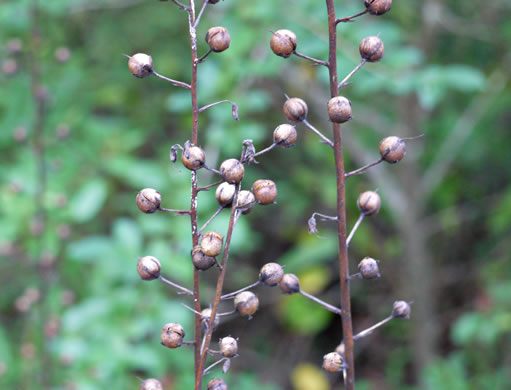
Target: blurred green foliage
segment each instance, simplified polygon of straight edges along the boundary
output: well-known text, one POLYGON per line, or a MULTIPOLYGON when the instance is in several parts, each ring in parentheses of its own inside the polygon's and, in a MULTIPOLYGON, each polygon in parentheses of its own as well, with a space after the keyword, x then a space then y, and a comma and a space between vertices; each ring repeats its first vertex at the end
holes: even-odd
MULTIPOLYGON (((157 72, 187 82, 191 74, 186 14, 170 2, 66 0, 39 1, 7 0, 0 4, 0 146, 2 155, 0 175, 0 386, 19 389, 137 389, 140 377, 159 377, 168 389, 190 389, 193 385, 192 349, 168 350, 159 345, 160 328, 166 322, 180 322, 192 338, 192 314, 180 304, 187 300, 162 284, 140 281, 135 269, 137 258, 149 254, 159 258, 165 276, 188 287, 192 280, 190 224, 186 217, 141 214, 135 207, 135 193, 146 186, 160 190, 165 208, 189 208, 190 174, 185 168, 168 160, 169 147, 192 137, 189 93, 153 77, 139 81, 129 74, 124 54, 151 53, 157 72), (42 83, 47 92, 44 125, 46 188, 41 194, 35 129, 39 119, 33 94, 34 67, 40 67, 42 83), (40 42, 33 35, 39 24, 40 42)), ((377 157, 377 144, 383 136, 426 133, 426 140, 410 142, 406 165, 375 167, 376 172, 404 184, 411 164, 416 176, 441 180, 424 201, 424 219, 416 222, 429 230, 428 249, 434 262, 438 300, 435 326, 440 334, 434 362, 414 371, 410 339, 422 336, 409 322, 392 323, 359 347, 357 388, 366 389, 440 389, 505 389, 511 387, 509 371, 511 323, 510 213, 511 207, 510 166, 508 162, 511 92, 509 85, 511 23, 509 2, 473 0, 466 2, 425 0, 417 2, 395 2, 391 13, 340 26, 339 65, 343 75, 359 63, 358 43, 362 37, 379 34, 385 43, 385 58, 380 64, 367 64, 345 89, 353 103, 355 120, 345 128, 370 158, 377 157), (454 156, 444 177, 439 174, 439 158, 449 157, 454 156), (450 134, 459 128, 460 134, 442 154, 450 134), (412 116, 420 128, 407 129, 406 116, 412 116)), ((209 56, 199 70, 199 105, 229 98, 239 104, 241 121, 234 122, 229 105, 219 105, 201 114, 199 139, 206 152, 208 165, 216 168, 223 159, 239 155, 242 140, 251 138, 259 150, 271 143, 273 129, 284 121, 281 111, 285 93, 302 97, 309 102, 310 121, 329 134, 323 109, 328 99, 326 72, 296 58, 284 59, 274 56, 269 49, 270 30, 291 29, 297 34, 300 52, 323 59, 327 53, 327 33, 324 4, 316 1, 224 1, 208 7, 199 28, 199 54, 208 48, 202 37, 211 25, 224 25, 233 39, 229 51, 209 56)), ((272 178, 279 186, 278 206, 259 207, 240 220, 233 238, 226 290, 234 290, 254 281, 262 263, 276 260, 301 277, 302 287, 332 303, 338 301, 335 233, 331 225, 318 219, 319 235, 308 236, 306 222, 313 211, 333 214, 336 199, 331 154, 299 124, 299 142, 292 149, 271 151, 246 171, 247 188, 257 178, 272 178)), ((240 355, 226 376, 231 389, 302 389, 307 378, 317 378, 318 390, 341 382, 318 371, 322 355, 340 343, 339 320, 300 296, 281 297, 276 289, 260 289, 262 307, 253 320, 229 318, 215 335, 240 337, 240 355)), ((353 263, 367 255, 382 259, 383 278, 372 283, 353 282, 354 319, 356 330, 384 318, 398 295, 412 296, 414 287, 407 284, 404 268, 407 243, 398 233, 401 221, 385 205, 391 194, 382 190, 383 213, 360 227, 350 249, 353 263)), ((359 217, 354 203, 360 191, 376 187, 366 176, 350 178, 347 194, 349 226, 359 217)), ((205 222, 217 207, 212 191, 199 194, 200 222, 205 222)), ((211 302, 215 269, 203 276, 203 306, 211 302)), ((360 12, 362 1, 337 2, 339 16, 360 12)), ((357 168, 360 151, 346 147, 347 167, 357 168)), ((209 227, 224 233, 229 216, 221 214, 209 227)), ((199 172, 201 185, 215 181, 210 172, 199 172)))

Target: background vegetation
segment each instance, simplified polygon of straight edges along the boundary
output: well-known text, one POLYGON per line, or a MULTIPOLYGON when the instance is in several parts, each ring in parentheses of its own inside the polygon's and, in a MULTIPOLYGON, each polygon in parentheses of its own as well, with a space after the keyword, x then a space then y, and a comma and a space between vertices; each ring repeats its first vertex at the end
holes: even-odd
MULTIPOLYGON (((139 188, 156 187, 162 194, 165 208, 189 207, 189 171, 168 161, 169 147, 191 137, 191 118, 188 93, 154 78, 139 80, 129 75, 125 53, 145 52, 152 55, 159 73, 188 82, 190 69, 186 15, 170 2, 131 0, 53 0, 39 3, 40 43, 36 38, 35 0, 4 0, 0 5, 0 200, 0 385, 8 389, 136 389, 139 377, 159 377, 169 389, 189 389, 192 382, 192 350, 168 350, 159 345, 160 327, 167 322, 181 322, 191 335, 192 317, 172 290, 157 282, 141 282, 135 270, 137 257, 150 254, 162 260, 163 274, 187 286, 191 281, 189 220, 167 215, 141 215, 133 200, 139 188), (41 188, 37 125, 44 125, 46 188, 41 188), (37 103, 45 101, 44 115, 37 115, 37 103), (45 89, 37 88, 37 66, 45 89)), ((354 120, 344 127, 348 168, 355 168, 377 158, 378 141, 386 135, 409 136, 425 133, 425 139, 409 142, 407 158, 395 166, 379 165, 365 175, 348 179, 349 223, 359 217, 354 203, 360 191, 378 188, 384 203, 380 215, 364 222, 349 251, 353 268, 364 255, 381 259, 381 280, 353 283, 354 327, 360 330, 389 314, 395 299, 414 300, 411 322, 395 321, 357 345, 357 373, 359 389, 510 389, 511 342, 511 193, 509 164, 511 107, 510 71, 511 6, 508 0, 396 1, 390 14, 382 18, 368 16, 340 27, 340 75, 346 74, 359 62, 358 43, 363 37, 380 33, 386 47, 383 62, 364 66, 343 93, 353 100, 354 120)), ((311 122, 326 130, 327 72, 297 58, 283 60, 269 50, 270 30, 285 28, 296 31, 299 51, 323 59, 327 52, 325 10, 322 1, 224 1, 208 8, 199 35, 215 24, 227 27, 233 40, 229 51, 209 57, 199 70, 199 104, 228 98, 239 103, 241 122, 233 122, 228 105, 215 107, 201 116, 199 137, 211 167, 239 152, 241 141, 250 137, 259 149, 270 143, 273 129, 285 120, 281 112, 285 93, 308 101, 311 122)), ((234 239, 226 289, 233 290, 254 281, 261 264, 276 260, 301 277, 303 289, 335 303, 339 298, 333 226, 319 222, 320 236, 308 236, 306 222, 313 211, 334 214, 335 194, 331 154, 299 124, 299 139, 294 149, 274 151, 260 158, 261 165, 248 169, 247 184, 258 178, 271 178, 279 187, 278 206, 259 207, 240 221, 234 239)), ((321 357, 340 342, 340 320, 300 297, 282 297, 276 289, 259 289, 262 308, 252 321, 234 317, 223 322, 217 335, 240 336, 240 355, 226 377, 231 389, 323 390, 340 381, 320 371, 321 357)), ((200 193, 200 221, 204 221, 217 209, 213 193, 200 193)), ((364 8, 361 0, 338 1, 339 14, 348 16, 364 8)), ((213 226, 224 232, 227 216, 221 215, 213 226)), ((215 179, 201 171, 200 182, 205 184, 215 179)), ((203 40, 198 52, 207 51, 203 40)))

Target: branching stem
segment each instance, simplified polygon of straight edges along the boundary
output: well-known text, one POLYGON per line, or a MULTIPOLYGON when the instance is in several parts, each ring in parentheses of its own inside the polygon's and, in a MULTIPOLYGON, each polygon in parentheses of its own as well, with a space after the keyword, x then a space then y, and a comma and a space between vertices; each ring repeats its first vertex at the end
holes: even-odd
POLYGON ((324 307, 328 310, 336 314, 340 315, 342 310, 338 308, 325 302, 318 298, 300 289, 299 292, 301 295, 319 304, 324 307))
POLYGON ((365 216, 365 214, 361 213, 358 219, 355 224, 346 240, 346 247, 349 247, 349 245, 356 231, 362 222, 365 216))
POLYGON ((266 148, 254 154, 254 158, 263 154, 270 151, 271 150, 278 144, 274 143, 272 144, 266 148))
POLYGON ((302 122, 311 130, 317 135, 324 140, 325 143, 332 147, 334 146, 333 142, 325 136, 318 130, 313 126, 305 119, 302 122))
POLYGON ((346 178, 352 176, 357 175, 362 173, 366 170, 374 166, 380 164, 383 160, 384 162, 384 158, 383 157, 379 159, 362 167, 350 172, 346 173, 345 176, 346 178))
POLYGON ((234 298, 236 295, 242 292, 253 288, 258 286, 263 283, 261 281, 257 281, 257 282, 251 284, 243 288, 225 295, 221 296, 221 300, 225 300, 234 298))
POLYGON ((360 63, 341 81, 338 86, 339 89, 349 84, 347 81, 360 69, 364 66, 367 61, 366 59, 362 59, 360 63))
POLYGON ((381 321, 374 325, 360 332, 353 337, 354 340, 357 340, 373 333, 374 330, 390 321, 394 318, 391 314, 390 316, 381 321))
POLYGON ((353 19, 357 17, 361 16, 367 13, 368 11, 367 7, 366 10, 363 11, 354 15, 348 17, 336 19, 335 24, 338 24, 344 22, 353 22, 353 19))
MULTIPOLYGON (((209 0, 204 0, 203 6, 202 7, 196 19, 194 24, 194 28, 197 28, 200 22, 200 20, 209 2, 209 0)), ((201 62, 200 58, 199 61, 200 62, 201 62)))
POLYGON ((303 58, 314 63, 316 65, 320 65, 328 67, 328 62, 320 60, 314 58, 303 54, 296 51, 295 51, 292 53, 299 57, 303 58))
POLYGON ((157 77, 167 81, 171 83, 175 86, 181 87, 187 89, 191 89, 191 86, 188 84, 180 81, 174 80, 160 74, 153 70, 153 72, 152 73, 157 77))
POLYGON ((181 291, 185 294, 192 296, 193 296, 193 292, 180 285, 169 280, 160 275, 159 274, 158 279, 167 284, 181 291))
POLYGON ((223 210, 225 206, 220 206, 216 212, 208 219, 200 229, 198 233, 200 236, 202 233, 202 232, 215 217, 219 215, 222 210, 223 210))

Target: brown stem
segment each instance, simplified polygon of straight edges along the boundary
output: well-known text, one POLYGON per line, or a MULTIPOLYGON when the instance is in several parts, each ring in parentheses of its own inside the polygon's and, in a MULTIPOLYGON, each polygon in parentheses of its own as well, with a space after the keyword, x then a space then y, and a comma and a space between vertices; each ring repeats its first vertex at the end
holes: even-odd
POLYGON ((338 87, 339 89, 349 84, 348 81, 356 72, 364 66, 367 61, 367 59, 363 58, 361 61, 343 80, 339 83, 338 87))
POLYGON ((372 326, 360 332, 353 337, 355 341, 356 340, 369 335, 372 334, 375 329, 385 324, 393 319, 394 318, 392 315, 372 326))
POLYGON ((256 157, 261 155, 273 149, 278 144, 274 143, 272 144, 266 148, 254 154, 253 157, 256 157))
POLYGON ((324 307, 328 310, 336 314, 341 314, 341 309, 338 308, 325 302, 318 298, 300 289, 299 292, 301 295, 319 304, 324 307))
POLYGON ((311 130, 317 135, 321 138, 323 139, 324 143, 325 143, 332 147, 334 146, 332 141, 325 136, 318 130, 313 126, 305 119, 302 122, 311 130))
MULTIPOLYGON (((227 261, 229 254, 231 239, 237 219, 237 214, 240 212, 234 207, 232 207, 226 239, 222 258, 221 269, 217 282, 215 298, 213 304, 209 322, 204 341, 203 349, 204 353, 201 354, 199 366, 196 375, 195 386, 195 390, 199 390, 201 387, 204 368, 208 350, 211 340, 213 328, 213 321, 215 318, 220 300, 225 276, 227 261)), ((237 203, 238 196, 240 188, 240 184, 237 184, 235 195, 233 199, 233 205, 237 203)))
POLYGON ((211 188, 223 183, 224 181, 225 180, 222 180, 215 182, 202 187, 200 187, 199 186, 198 191, 208 191, 210 187, 211 188))
POLYGON ((193 292, 180 285, 169 280, 160 275, 159 274, 158 279, 167 284, 179 290, 188 295, 193 296, 193 292))
POLYGON ((175 213, 179 215, 189 215, 190 213, 190 211, 186 210, 181 210, 169 209, 161 207, 157 210, 164 212, 175 213))
POLYGON ((200 229, 199 231, 199 235, 203 234, 202 233, 202 232, 213 219, 220 214, 220 213, 224 208, 226 206, 220 206, 217 210, 204 224, 200 229))
POLYGON ((208 4, 209 0, 204 0, 203 6, 202 7, 194 23, 194 26, 196 29, 204 12, 206 7, 208 4))
POLYGON ((190 11, 190 8, 188 7, 176 0, 172 0, 172 2, 173 2, 179 7, 184 10, 189 11, 190 11))
POLYGON ((206 53, 199 58, 197 59, 197 63, 200 63, 204 61, 206 57, 210 55, 212 53, 212 49, 209 49, 206 53))
POLYGON ((153 72, 152 72, 155 76, 171 83, 176 86, 182 87, 183 88, 190 89, 191 87, 189 84, 175 80, 169 78, 160 74, 153 70, 153 72))
POLYGON ((365 216, 365 214, 361 213, 358 219, 355 224, 346 240, 346 246, 349 247, 350 242, 358 228, 362 222, 365 216))
POLYGON ((362 167, 350 172, 346 173, 345 174, 345 178, 355 175, 361 174, 361 173, 370 168, 384 161, 384 159, 383 157, 379 159, 362 167))
MULTIPOLYGON (((345 357, 348 367, 346 371, 345 382, 345 386, 346 390, 354 390, 354 380, 355 374, 354 365, 353 342, 353 333, 351 313, 351 305, 348 254, 346 244, 346 220, 345 197, 345 173, 342 148, 341 126, 337 123, 332 123, 334 140, 334 152, 336 171, 337 193, 338 252, 338 257, 340 273, 341 314, 343 335, 343 339, 345 346, 345 357)), ((331 97, 338 96, 337 59, 337 45, 336 26, 337 22, 335 12, 334 0, 326 0, 328 14, 329 34, 329 80, 331 97)))
POLYGON ((343 22, 352 22, 354 18, 361 16, 367 13, 368 11, 367 7, 366 10, 363 11, 354 15, 348 17, 336 19, 335 23, 337 24, 343 22))
POLYGON ((303 54, 296 51, 295 51, 292 53, 299 57, 303 58, 312 62, 316 65, 328 66, 328 63, 325 61, 319 60, 309 56, 303 54))
POLYGON ((223 300, 230 299, 234 297, 238 294, 242 292, 253 288, 256 287, 262 283, 262 282, 258 280, 258 281, 251 284, 243 288, 225 295, 221 296, 221 300, 223 300))

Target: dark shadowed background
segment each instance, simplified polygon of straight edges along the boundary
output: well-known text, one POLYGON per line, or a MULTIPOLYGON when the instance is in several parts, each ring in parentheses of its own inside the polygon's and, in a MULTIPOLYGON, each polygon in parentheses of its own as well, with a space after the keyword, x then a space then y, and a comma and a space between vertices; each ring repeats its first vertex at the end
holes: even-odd
MULTIPOLYGON (((152 187, 162 192, 164 208, 189 208, 190 171, 169 161, 169 148, 192 137, 189 93, 154 77, 134 79, 122 54, 144 52, 152 55, 157 72, 189 83, 190 54, 186 14, 170 2, 127 0, 8 0, 0 2, 0 289, 0 384, 5 388, 25 390, 50 389, 137 389, 140 377, 158 377, 168 389, 191 389, 193 381, 192 349, 166 350, 159 342, 161 325, 179 321, 192 338, 192 314, 180 304, 191 301, 159 282, 142 282, 136 272, 137 257, 151 254, 161 259, 163 276, 190 287, 192 275, 189 218, 139 212, 134 197, 141 188, 152 187)), ((511 277, 510 88, 511 3, 507 0, 395 1, 391 13, 380 17, 366 16, 339 27, 339 72, 343 77, 359 63, 358 44, 363 37, 379 34, 386 46, 383 61, 365 66, 341 92, 353 101, 353 120, 344 126, 346 165, 351 170, 378 158, 378 142, 387 135, 410 137, 424 133, 424 138, 407 142, 407 157, 397 165, 380 164, 363 175, 350 178, 347 187, 349 226, 359 218, 355 200, 360 192, 377 188, 383 203, 380 215, 365 219, 350 248, 351 271, 365 255, 379 259, 382 279, 352 282, 354 328, 359 331, 389 315, 395 299, 414 301, 411 321, 393 321, 356 345, 357 389, 495 390, 511 388, 511 277)), ((206 152, 208 165, 218 167, 223 159, 238 156, 243 139, 252 139, 259 150, 271 144, 273 128, 286 121, 282 113, 285 93, 304 99, 309 105, 309 121, 330 136, 325 105, 328 100, 327 71, 296 57, 285 59, 273 55, 269 47, 270 30, 291 29, 297 34, 299 51, 324 60, 328 52, 325 2, 310 0, 226 0, 208 8, 199 28, 199 55, 207 50, 203 37, 210 26, 221 25, 230 30, 231 46, 226 52, 209 56, 199 69, 199 106, 227 98, 238 103, 241 121, 233 121, 229 105, 220 105, 200 115, 199 139, 206 152)), ((273 150, 247 169, 245 187, 258 178, 271 178, 279 186, 278 205, 258 207, 240 221, 234 236, 225 289, 230 292, 256 280, 260 266, 275 260, 300 277, 302 289, 338 305, 339 297, 334 224, 318 221, 319 235, 308 235, 307 221, 313 211, 335 214, 335 180, 332 154, 300 123, 296 147, 273 150)), ((240 353, 225 378, 231 389, 269 389, 323 390, 342 387, 340 376, 326 375, 320 368, 323 355, 336 347, 341 340, 340 319, 299 296, 281 296, 277 288, 257 288, 262 308, 251 321, 235 316, 225 318, 214 337, 239 336, 240 353)), ((218 208, 212 191, 199 195, 199 222, 204 222, 218 208)), ((348 16, 363 10, 362 0, 338 0, 338 16, 348 16)), ((217 269, 202 274, 204 306, 211 300, 217 269)), ((211 226, 224 234, 228 216, 226 211, 211 226)), ((199 172, 200 184, 216 180, 210 172, 199 172)))

